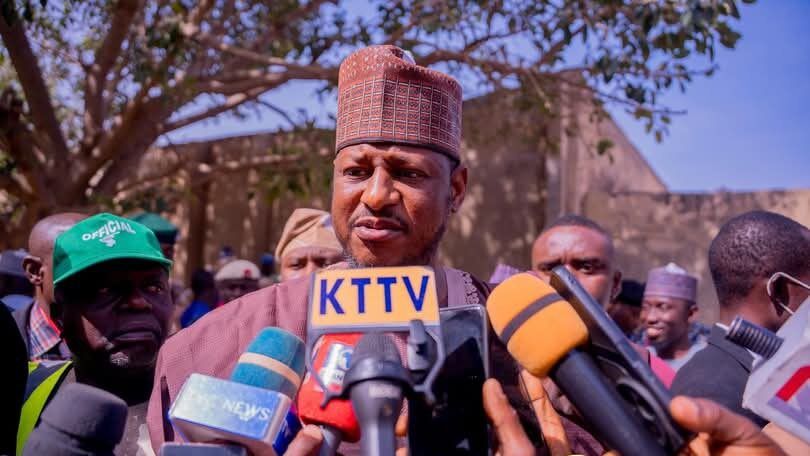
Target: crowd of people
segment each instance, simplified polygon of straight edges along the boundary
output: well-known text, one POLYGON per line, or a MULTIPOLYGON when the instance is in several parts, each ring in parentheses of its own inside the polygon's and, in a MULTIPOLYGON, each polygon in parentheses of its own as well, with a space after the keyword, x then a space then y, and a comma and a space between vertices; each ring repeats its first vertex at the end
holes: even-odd
MULTIPOLYGON (((179 439, 165 416, 183 384, 192 372, 226 378, 242 352, 262 327, 277 326, 305 340, 310 276, 321 268, 336 268, 426 265, 434 269, 440 306, 483 305, 496 284, 519 270, 499 264, 489 282, 440 264, 435 256, 447 223, 463 202, 469 176, 460 155, 461 87, 453 77, 414 64, 407 54, 394 46, 373 46, 353 53, 340 67, 331 212, 302 208, 291 213, 273 255, 263 254, 257 263, 234 257, 232 250, 224 247, 216 268, 193 271, 188 287, 171 274, 179 229, 159 214, 141 213, 134 215, 60 213, 43 218, 33 227, 25 250, 5 251, 0 258, 0 297, 21 337, 28 362, 28 379, 20 401, 18 426, 10 446, 0 449, 11 454, 21 449, 51 397, 70 383, 84 383, 106 390, 125 400, 129 408, 125 433, 115 454, 154 454, 163 443, 179 439)), ((809 450, 799 441, 742 406, 742 395, 755 357, 727 341, 718 325, 710 328, 698 322, 697 277, 672 262, 650 270, 644 283, 623 279, 611 234, 586 216, 567 215, 549 224, 527 253, 534 274, 546 279, 554 267, 564 265, 612 318, 674 397, 669 411, 680 425, 699 434, 690 447, 698 454, 781 454, 809 450)), ((726 221, 706 252, 720 307, 721 324, 740 316, 774 331, 808 298, 810 278, 810 229, 777 213, 753 210, 726 221)), ((502 455, 545 454, 602 454, 608 451, 589 429, 589 425, 550 379, 535 378, 521 369, 494 336, 490 346, 492 376, 483 389, 484 404, 502 455)), ((317 428, 306 427, 287 454, 316 454, 321 438, 317 428)))

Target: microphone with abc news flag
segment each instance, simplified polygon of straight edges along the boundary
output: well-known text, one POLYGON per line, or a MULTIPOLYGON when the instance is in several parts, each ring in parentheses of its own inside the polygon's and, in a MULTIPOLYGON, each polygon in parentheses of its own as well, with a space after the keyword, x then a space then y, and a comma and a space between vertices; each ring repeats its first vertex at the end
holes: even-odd
MULTIPOLYGON (((266 455, 282 455, 301 427, 300 421, 291 409, 292 399, 297 393, 304 370, 304 344, 297 336, 278 328, 268 327, 261 331, 240 357, 229 381, 193 373, 181 389, 169 412, 169 417, 173 425, 187 441, 207 443, 221 441, 235 443, 248 449, 251 453, 266 455)), ((164 444, 162 454, 177 454, 187 450, 186 454, 197 454, 194 445, 175 444, 164 444)))

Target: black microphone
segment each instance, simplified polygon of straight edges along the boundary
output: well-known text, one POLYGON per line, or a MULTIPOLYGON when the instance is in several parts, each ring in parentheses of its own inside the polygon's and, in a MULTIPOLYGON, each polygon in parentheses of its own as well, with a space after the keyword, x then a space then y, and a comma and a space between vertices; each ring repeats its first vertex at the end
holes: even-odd
MULTIPOLYGON (((409 450, 412 455, 473 456, 486 456, 490 454, 488 419, 484 412, 482 390, 489 371, 489 351, 486 310, 482 305, 451 306, 440 310, 442 338, 447 356, 433 385, 435 401, 429 404, 422 395, 415 394, 408 398, 408 428, 409 450)), ((426 373, 435 361, 435 348, 433 342, 416 320, 412 325, 408 340, 408 366, 413 377, 426 373)))
POLYGON ((123 437, 127 418, 127 404, 115 395, 97 388, 84 384, 74 383, 67 385, 56 394, 42 413, 41 422, 30 435, 23 452, 23 456, 112 456, 115 447, 123 437))
POLYGON ((403 404, 404 395, 411 387, 410 373, 402 364, 401 358, 393 339, 383 333, 368 333, 361 338, 354 350, 349 368, 344 378, 344 392, 351 400, 361 431, 361 453, 366 456, 394 456, 396 448, 395 426, 403 404))
MULTIPOLYGON (((493 328, 513 356, 528 372, 538 377, 550 376, 571 401, 599 438, 611 449, 625 455, 663 456, 670 453, 644 425, 597 366, 590 355, 580 350, 589 342, 588 328, 573 308, 550 286, 537 277, 524 273, 510 277, 494 289, 487 302, 487 309, 493 328)), ((637 381, 627 378, 628 387, 635 387, 637 381)), ((637 386, 633 391, 644 394, 645 389, 637 386)))

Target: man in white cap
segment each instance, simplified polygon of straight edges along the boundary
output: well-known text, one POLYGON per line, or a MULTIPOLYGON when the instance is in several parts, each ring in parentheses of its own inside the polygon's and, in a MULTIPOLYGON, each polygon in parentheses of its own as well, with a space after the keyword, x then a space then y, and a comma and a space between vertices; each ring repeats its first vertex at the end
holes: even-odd
POLYGON ((690 338, 690 327, 697 314, 698 309, 696 301, 697 279, 689 274, 682 268, 670 262, 667 266, 650 270, 645 288, 641 314, 641 318, 645 331, 644 342, 648 345, 650 350, 664 360, 676 371, 691 358, 694 354, 705 346, 705 338, 690 338))
POLYGON ((261 275, 258 266, 248 260, 236 259, 224 265, 214 276, 217 289, 222 302, 226 303, 259 289, 259 279, 261 275))

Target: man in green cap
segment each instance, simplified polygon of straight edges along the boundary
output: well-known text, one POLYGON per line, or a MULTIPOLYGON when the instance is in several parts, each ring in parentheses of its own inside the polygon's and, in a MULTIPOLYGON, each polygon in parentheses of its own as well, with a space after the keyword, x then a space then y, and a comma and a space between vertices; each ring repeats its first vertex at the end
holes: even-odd
POLYGON ((176 225, 158 214, 150 212, 143 212, 128 218, 143 225, 152 230, 159 243, 164 256, 170 260, 174 261, 174 251, 179 231, 176 225))
POLYGON ((130 407, 125 435, 116 449, 116 454, 136 454, 140 426, 145 423, 146 406, 152 386, 158 351, 165 340, 172 308, 168 279, 172 262, 163 255, 158 240, 152 231, 140 223, 110 214, 102 213, 83 220, 56 238, 53 254, 53 281, 55 289, 55 304, 52 309, 52 316, 63 329, 62 335, 73 355, 71 361, 62 365, 54 375, 37 385, 29 384, 28 390, 33 391, 24 405, 18 439, 18 449, 24 443, 48 400, 65 384, 73 382, 85 383, 105 390, 122 398, 130 407))
MULTIPOLYGON (((145 226, 154 232, 155 236, 160 244, 161 251, 167 259, 174 261, 175 248, 179 232, 178 227, 167 219, 156 213, 150 212, 142 212, 128 218, 145 226)), ((175 278, 170 277, 169 284, 170 294, 174 307, 173 316, 171 317, 169 335, 173 334, 181 329, 181 317, 193 299, 191 291, 180 281, 175 278)))

